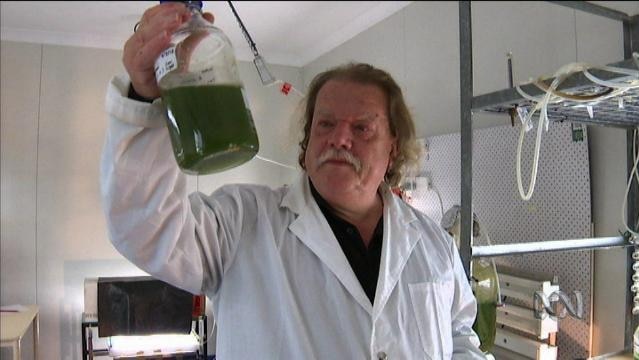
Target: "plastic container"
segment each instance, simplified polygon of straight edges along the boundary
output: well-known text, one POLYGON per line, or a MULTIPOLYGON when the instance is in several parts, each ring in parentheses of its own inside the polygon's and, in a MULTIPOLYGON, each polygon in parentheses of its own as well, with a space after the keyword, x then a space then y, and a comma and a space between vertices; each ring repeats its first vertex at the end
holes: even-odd
POLYGON ((219 172, 242 164, 252 159, 259 151, 259 141, 243 85, 239 77, 237 64, 231 43, 224 33, 202 17, 202 1, 184 1, 192 14, 191 19, 172 34, 171 44, 157 59, 155 65, 155 74, 168 114, 168 128, 175 158, 181 170, 188 174, 201 175, 219 172))

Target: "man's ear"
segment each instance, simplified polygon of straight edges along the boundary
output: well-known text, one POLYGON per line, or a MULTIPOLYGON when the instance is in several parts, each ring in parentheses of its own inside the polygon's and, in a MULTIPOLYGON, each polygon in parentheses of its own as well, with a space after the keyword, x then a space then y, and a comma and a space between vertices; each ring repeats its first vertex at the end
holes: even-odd
POLYGON ((391 149, 390 155, 391 161, 394 161, 398 154, 398 150, 397 139, 394 139, 392 144, 391 149))
POLYGON ((387 168, 387 174, 390 169, 391 169, 398 154, 397 140, 395 138, 391 146, 391 149, 389 155, 388 163, 387 168))

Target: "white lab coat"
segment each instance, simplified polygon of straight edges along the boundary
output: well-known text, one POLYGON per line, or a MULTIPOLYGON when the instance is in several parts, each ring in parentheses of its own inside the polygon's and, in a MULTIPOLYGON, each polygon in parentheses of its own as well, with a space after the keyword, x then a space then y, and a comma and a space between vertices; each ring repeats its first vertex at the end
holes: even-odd
POLYGON ((476 312, 476 304, 452 239, 435 223, 394 196, 385 185, 380 188, 384 203, 382 255, 374 304, 370 303, 332 231, 313 198, 305 173, 294 185, 273 190, 260 185, 226 185, 210 195, 200 193, 186 194, 186 182, 173 157, 161 100, 149 105, 127 99, 128 79, 115 77, 108 87, 107 101, 109 125, 101 166, 102 199, 111 239, 115 247, 136 265, 158 278, 194 293, 205 293, 212 301, 217 327, 217 359, 483 359, 478 340, 471 328, 476 312))

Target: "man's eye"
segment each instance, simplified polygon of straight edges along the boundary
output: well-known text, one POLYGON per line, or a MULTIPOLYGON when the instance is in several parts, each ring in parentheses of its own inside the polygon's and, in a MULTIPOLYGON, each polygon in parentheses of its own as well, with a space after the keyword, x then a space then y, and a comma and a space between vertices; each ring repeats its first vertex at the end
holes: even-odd
POLYGON ((362 136, 368 136, 372 133, 373 129, 369 124, 360 124, 354 126, 354 132, 362 136))
POLYGON ((319 127, 325 128, 329 128, 333 126, 333 123, 331 121, 325 120, 320 120, 318 123, 319 127))

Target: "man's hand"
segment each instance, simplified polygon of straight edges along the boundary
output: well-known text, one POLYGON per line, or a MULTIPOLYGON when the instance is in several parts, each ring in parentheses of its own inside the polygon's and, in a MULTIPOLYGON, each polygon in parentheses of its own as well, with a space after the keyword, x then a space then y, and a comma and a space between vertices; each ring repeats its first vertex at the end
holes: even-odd
MULTIPOLYGON (((183 3, 177 2, 167 2, 148 9, 144 13, 137 29, 124 45, 123 58, 123 64, 131 80, 132 85, 136 93, 145 98, 152 99, 160 97, 160 91, 154 74, 154 64, 161 52, 169 46, 172 33, 185 22, 189 21, 191 13, 183 3)), ((210 22, 214 22, 214 16, 210 13, 204 13, 204 18, 210 22)))

